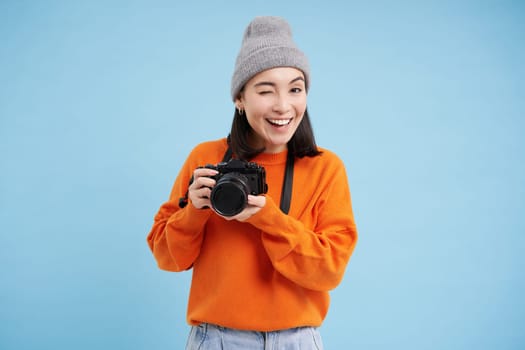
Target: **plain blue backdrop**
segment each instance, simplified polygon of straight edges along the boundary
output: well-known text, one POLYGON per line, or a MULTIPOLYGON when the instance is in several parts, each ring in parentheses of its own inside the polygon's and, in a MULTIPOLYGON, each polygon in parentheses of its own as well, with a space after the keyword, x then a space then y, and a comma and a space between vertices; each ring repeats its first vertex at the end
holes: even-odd
POLYGON ((158 207, 167 199, 177 172, 191 148, 201 141, 223 137, 228 133, 234 108, 229 96, 230 77, 245 26, 256 15, 280 15, 290 20, 296 40, 311 60, 312 82, 308 104, 318 143, 336 152, 347 166, 360 239, 342 283, 332 294, 332 306, 322 329, 326 349, 525 349, 525 264, 522 251, 525 247, 525 1, 232 1, 228 2, 128 1, 1 1, 0 6, 0 231, 0 348, 5 350, 46 349, 183 349, 188 331, 184 316, 191 273, 174 274, 158 270, 145 242, 158 207))

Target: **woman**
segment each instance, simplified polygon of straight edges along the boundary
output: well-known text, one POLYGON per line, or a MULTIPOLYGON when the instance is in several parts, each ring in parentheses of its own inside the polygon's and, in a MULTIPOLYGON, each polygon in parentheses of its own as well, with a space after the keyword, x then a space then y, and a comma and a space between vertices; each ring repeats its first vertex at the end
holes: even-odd
POLYGON ((232 79, 231 94, 236 108, 230 136, 224 139, 202 143, 193 149, 177 177, 168 202, 161 206, 148 237, 148 243, 161 270, 180 271, 194 268, 188 305, 187 320, 192 327, 186 349, 323 349, 318 329, 325 318, 329 304, 329 292, 339 284, 357 239, 348 183, 343 163, 334 153, 316 146, 306 107, 309 72, 307 59, 294 43, 289 25, 284 19, 276 17, 256 17, 246 28, 232 79), (213 189, 225 174, 221 168, 214 165, 232 158, 255 163, 265 172, 255 174, 263 179, 269 189, 248 195, 239 212, 225 213, 217 209, 217 202, 228 201, 235 195, 225 193, 219 201, 213 189))

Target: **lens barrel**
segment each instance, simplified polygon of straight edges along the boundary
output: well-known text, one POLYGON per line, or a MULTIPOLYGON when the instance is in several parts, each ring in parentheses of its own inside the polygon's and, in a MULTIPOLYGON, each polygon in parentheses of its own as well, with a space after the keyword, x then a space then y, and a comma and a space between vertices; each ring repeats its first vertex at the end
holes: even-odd
POLYGON ((234 216, 241 212, 246 207, 249 188, 247 179, 243 174, 232 172, 224 175, 219 179, 213 188, 210 197, 211 204, 213 208, 218 214, 229 217, 234 216))

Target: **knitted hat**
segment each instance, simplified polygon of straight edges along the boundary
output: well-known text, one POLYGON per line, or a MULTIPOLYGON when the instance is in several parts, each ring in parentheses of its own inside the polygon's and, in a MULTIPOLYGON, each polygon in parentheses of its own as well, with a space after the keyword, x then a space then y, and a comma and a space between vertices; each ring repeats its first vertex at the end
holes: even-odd
POLYGON ((234 102, 243 86, 255 75, 265 70, 277 67, 294 67, 304 72, 306 89, 309 83, 309 66, 307 58, 302 51, 299 50, 293 41, 291 29, 285 19, 279 17, 266 16, 262 17, 255 17, 245 30, 240 51, 237 57, 231 84, 231 95, 234 102))

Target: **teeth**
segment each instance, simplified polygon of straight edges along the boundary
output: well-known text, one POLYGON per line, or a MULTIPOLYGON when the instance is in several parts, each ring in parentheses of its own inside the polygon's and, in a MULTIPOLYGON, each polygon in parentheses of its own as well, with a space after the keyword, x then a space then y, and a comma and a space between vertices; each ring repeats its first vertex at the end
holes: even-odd
POLYGON ((273 120, 269 120, 270 123, 282 126, 282 125, 286 125, 290 123, 291 119, 277 119, 273 120))

